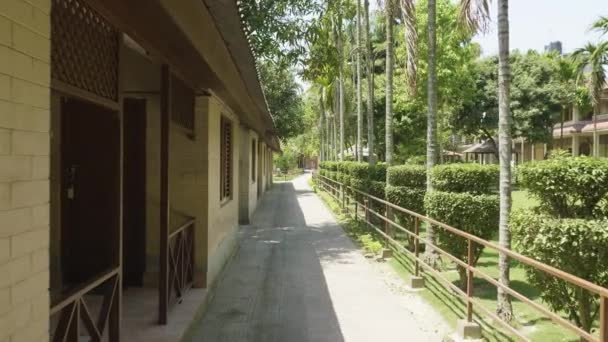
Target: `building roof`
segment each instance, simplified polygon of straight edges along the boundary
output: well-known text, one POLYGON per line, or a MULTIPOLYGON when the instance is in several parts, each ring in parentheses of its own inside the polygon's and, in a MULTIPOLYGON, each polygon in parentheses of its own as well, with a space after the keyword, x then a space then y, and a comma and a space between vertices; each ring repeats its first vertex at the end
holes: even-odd
POLYGON ((486 140, 485 142, 479 143, 473 145, 464 151, 462 152, 465 153, 473 153, 488 154, 492 154, 496 153, 496 149, 490 140, 486 140))
POLYGON ((214 20, 215 24, 223 39, 235 65, 253 101, 261 115, 260 118, 268 129, 265 134, 269 140, 269 145, 277 150, 280 148, 275 129, 273 118, 270 112, 262 87, 258 69, 248 36, 242 23, 240 10, 236 1, 232 0, 203 0, 210 14, 214 20))

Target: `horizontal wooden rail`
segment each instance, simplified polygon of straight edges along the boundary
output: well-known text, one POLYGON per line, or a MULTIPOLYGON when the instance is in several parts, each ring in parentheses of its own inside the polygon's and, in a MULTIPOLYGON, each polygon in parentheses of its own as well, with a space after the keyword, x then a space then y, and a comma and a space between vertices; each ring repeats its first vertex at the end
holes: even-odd
POLYGON ((76 342, 88 336, 90 341, 102 342, 104 336, 108 336, 108 342, 119 341, 120 311, 120 268, 118 267, 101 273, 80 285, 52 305, 50 311, 51 326, 49 331, 52 342, 76 342), (87 301, 87 296, 99 296, 103 297, 101 308, 96 321, 89 308, 87 301))
POLYGON ((478 276, 492 285, 503 290, 508 294, 550 319, 555 323, 569 330, 581 338, 591 342, 608 342, 608 289, 506 248, 428 217, 404 208, 360 190, 315 173, 314 178, 319 181, 322 190, 330 190, 330 195, 348 211, 345 203, 352 199, 355 209, 354 215, 357 220, 361 219, 389 243, 400 251, 414 258, 415 264, 415 276, 419 275, 420 267, 431 274, 442 284, 451 290, 467 304, 467 320, 472 322, 473 310, 480 311, 498 323, 521 340, 528 341, 526 336, 485 307, 473 297, 473 276, 478 276), (599 296, 600 300, 600 329, 599 338, 594 336, 580 328, 558 314, 533 301, 511 288, 505 285, 473 266, 472 261, 472 251, 476 244, 497 251, 521 263, 599 296), (466 292, 456 286, 433 267, 424 261, 419 252, 419 244, 422 239, 419 229, 420 221, 442 229, 466 240, 468 244, 468 258, 469 262, 465 262, 434 244, 424 240, 427 247, 432 249, 464 269, 467 274, 467 287, 466 292), (411 231, 388 217, 393 210, 408 215, 414 219, 415 232, 411 231), (389 234, 389 228, 395 228, 414 240, 414 251, 407 249, 389 234), (384 231, 371 221, 370 214, 384 222, 385 226, 384 231), (371 208, 371 201, 383 206, 387 209, 385 214, 371 208), (359 213, 359 207, 365 211, 362 218, 359 213), (356 197, 364 198, 363 203, 356 197))

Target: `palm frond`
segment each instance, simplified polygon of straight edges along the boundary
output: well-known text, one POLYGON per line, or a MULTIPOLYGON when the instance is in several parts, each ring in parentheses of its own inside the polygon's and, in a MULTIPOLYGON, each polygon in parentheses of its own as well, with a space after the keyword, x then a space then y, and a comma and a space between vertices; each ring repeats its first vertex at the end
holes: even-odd
POLYGON ((590 29, 590 30, 597 31, 602 33, 602 35, 607 34, 608 34, 608 16, 601 16, 598 20, 593 23, 590 29))
POLYGON ((406 76, 409 94, 415 98, 417 95, 417 71, 418 49, 418 35, 416 27, 417 18, 416 17, 416 13, 415 0, 400 0, 401 12, 405 28, 406 58, 406 76))
POLYGON ((608 42, 602 42, 597 45, 589 43, 583 47, 576 50, 570 55, 575 64, 578 76, 577 79, 577 83, 584 82, 590 91, 594 105, 598 105, 600 95, 603 89, 606 84, 607 76, 606 68, 608 68, 608 42))
POLYGON ((488 32, 490 20, 490 4, 491 0, 461 0, 460 5, 460 23, 464 25, 469 30, 472 32, 477 32, 484 33, 488 32))

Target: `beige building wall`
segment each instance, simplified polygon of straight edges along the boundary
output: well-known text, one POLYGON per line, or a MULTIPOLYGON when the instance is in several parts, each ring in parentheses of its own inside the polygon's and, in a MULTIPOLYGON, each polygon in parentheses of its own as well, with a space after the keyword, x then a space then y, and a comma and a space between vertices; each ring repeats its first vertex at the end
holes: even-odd
POLYGON ((49 189, 50 121, 50 0, 0 0, 0 341, 23 342, 48 340, 49 304, 49 189))
POLYGON ((197 236, 197 249, 201 244, 206 243, 208 253, 207 268, 207 287, 212 285, 236 246, 236 240, 239 223, 239 188, 238 173, 240 142, 239 121, 235 114, 223 103, 217 98, 213 96, 201 96, 196 99, 197 117, 201 124, 201 145, 207 173, 203 181, 206 185, 205 190, 207 214, 205 220, 208 229, 207 240, 197 236), (220 150, 221 146, 220 121, 222 116, 232 121, 233 145, 232 166, 232 195, 228 200, 220 201, 220 150))
POLYGON ((239 223, 248 225, 252 215, 256 208, 258 195, 257 196, 258 166, 259 158, 257 145, 259 140, 257 133, 241 125, 240 130, 240 138, 239 169, 239 223), (252 174, 252 169, 255 170, 255 174, 252 174), (255 152, 255 158, 253 155, 255 152))
POLYGON ((258 151, 259 155, 258 172, 258 198, 262 196, 266 189, 266 183, 267 179, 265 175, 266 173, 266 162, 267 164, 266 155, 266 144, 262 141, 259 142, 259 147, 258 151))

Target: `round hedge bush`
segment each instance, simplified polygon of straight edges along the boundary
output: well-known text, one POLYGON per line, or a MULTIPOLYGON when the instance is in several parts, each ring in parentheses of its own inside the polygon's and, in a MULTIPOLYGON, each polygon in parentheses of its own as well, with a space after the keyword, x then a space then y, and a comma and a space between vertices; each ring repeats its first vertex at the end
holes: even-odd
MULTIPOLYGON (((563 219, 557 218, 531 210, 513 212, 511 223, 515 249, 525 255, 601 286, 608 287, 608 220, 595 220, 567 218, 563 219)), ((555 312, 566 312, 570 319, 587 332, 591 329, 591 317, 598 307, 598 300, 578 288, 532 268, 526 267, 527 277, 531 285, 540 290, 542 299, 549 304, 555 312)))
POLYGON ((438 191, 445 192, 465 193, 478 194, 490 193, 494 191, 498 188, 499 178, 499 169, 497 165, 463 164, 448 164, 435 166, 432 170, 431 176, 433 188, 438 191))
POLYGON ((422 189, 426 188, 426 167, 421 165, 402 165, 398 166, 392 166, 387 169, 387 186, 399 186, 411 188, 422 189))
MULTIPOLYGON (((426 194, 425 201, 425 209, 428 216, 438 221, 486 240, 492 239, 498 231, 499 215, 499 197, 495 195, 476 195, 468 193, 460 193, 436 191, 426 194)), ((452 255, 468 263, 468 244, 466 239, 457 236, 440 227, 434 227, 438 245, 452 255)), ((472 265, 476 264, 483 250, 483 246, 474 244, 472 265)), ((459 266, 460 286, 466 286, 466 270, 459 266)))
POLYGON ((602 159, 586 157, 567 157, 559 155, 547 160, 523 164, 518 169, 521 185, 540 200, 542 208, 552 215, 564 218, 593 218, 599 204, 608 195, 608 159, 602 159))

